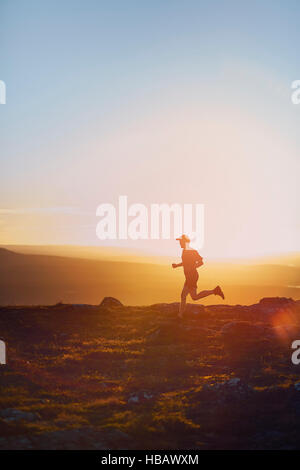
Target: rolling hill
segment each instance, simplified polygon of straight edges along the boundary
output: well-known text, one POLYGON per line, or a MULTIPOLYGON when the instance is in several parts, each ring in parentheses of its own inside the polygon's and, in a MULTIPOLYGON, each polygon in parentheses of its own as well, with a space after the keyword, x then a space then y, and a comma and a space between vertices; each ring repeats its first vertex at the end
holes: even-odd
MULTIPOLYGON (((102 297, 110 295, 121 299, 123 303, 141 305, 158 302, 169 302, 178 300, 184 279, 182 269, 173 270, 168 262, 161 264, 144 263, 134 257, 132 262, 104 259, 94 259, 35 254, 25 254, 2 248, 0 252, 0 305, 51 304, 58 302, 98 304, 102 297)), ((248 304, 253 303, 263 296, 284 296, 299 299, 300 267, 296 265, 272 264, 262 264, 258 265, 229 263, 206 263, 199 271, 198 290, 212 288, 219 284, 223 285, 227 304, 248 304)), ((220 303, 218 297, 210 297, 200 302, 205 304, 220 303)))

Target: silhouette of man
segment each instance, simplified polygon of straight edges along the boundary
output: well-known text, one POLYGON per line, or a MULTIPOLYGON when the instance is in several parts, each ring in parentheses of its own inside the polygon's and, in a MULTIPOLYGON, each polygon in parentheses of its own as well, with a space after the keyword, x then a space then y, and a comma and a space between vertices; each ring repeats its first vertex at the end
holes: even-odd
POLYGON ((191 297, 195 301, 201 298, 214 294, 218 295, 224 300, 224 295, 220 286, 218 286, 211 290, 206 290, 202 291, 197 294, 197 283, 199 275, 196 269, 203 265, 203 260, 197 251, 189 246, 190 240, 186 235, 182 235, 181 237, 176 239, 180 242, 180 246, 182 249, 182 262, 178 264, 174 263, 172 265, 173 268, 181 267, 182 266, 184 270, 184 274, 186 279, 181 294, 181 300, 179 312, 178 316, 182 318, 185 310, 186 304, 186 298, 189 293, 191 297))

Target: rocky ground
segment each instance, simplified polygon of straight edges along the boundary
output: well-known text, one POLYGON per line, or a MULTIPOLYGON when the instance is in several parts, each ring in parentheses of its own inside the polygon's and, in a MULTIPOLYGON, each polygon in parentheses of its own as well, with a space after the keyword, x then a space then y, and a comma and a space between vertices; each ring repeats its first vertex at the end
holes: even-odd
POLYGON ((106 298, 100 306, 58 304, 54 306, 0 308, 0 337, 7 343, 7 365, 0 366, 0 449, 295 449, 300 448, 300 365, 294 365, 291 360, 293 340, 300 339, 300 302, 282 298, 263 299, 257 304, 250 306, 214 306, 188 305, 186 317, 180 322, 176 317, 178 304, 160 304, 143 307, 128 307, 111 298, 106 298))

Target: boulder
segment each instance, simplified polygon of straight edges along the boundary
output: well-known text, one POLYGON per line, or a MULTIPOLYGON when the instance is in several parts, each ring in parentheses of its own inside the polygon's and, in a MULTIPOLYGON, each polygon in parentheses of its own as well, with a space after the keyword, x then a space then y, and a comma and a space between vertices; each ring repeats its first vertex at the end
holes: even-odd
POLYGON ((260 301, 257 305, 258 309, 265 314, 275 314, 278 312, 283 311, 288 312, 292 312, 295 307, 296 309, 296 304, 294 300, 290 298, 280 297, 269 297, 271 298, 265 297, 267 298, 262 298, 260 301))
POLYGON ((294 304, 294 300, 292 298, 280 297, 265 297, 260 300, 259 305, 269 307, 281 307, 294 304))
POLYGON ((164 314, 165 315, 177 315, 177 314, 179 310, 179 304, 178 302, 174 302, 172 303, 162 303, 154 304, 150 306, 151 310, 154 310, 164 314))
POLYGON ((104 297, 104 298, 100 304, 100 307, 111 308, 118 307, 122 307, 123 305, 119 300, 113 297, 104 297))

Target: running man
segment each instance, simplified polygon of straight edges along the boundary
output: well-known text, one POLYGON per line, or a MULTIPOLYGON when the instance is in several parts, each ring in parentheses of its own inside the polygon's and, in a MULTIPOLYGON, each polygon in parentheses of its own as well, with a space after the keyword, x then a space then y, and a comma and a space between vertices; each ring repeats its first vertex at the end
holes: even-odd
POLYGON ((176 239, 180 242, 180 246, 182 249, 182 262, 178 264, 174 263, 172 264, 172 268, 183 267, 186 280, 185 281, 181 295, 181 300, 179 312, 178 317, 182 318, 185 310, 186 304, 186 298, 189 293, 191 297, 195 301, 207 296, 212 295, 218 295, 224 300, 224 295, 220 286, 218 286, 211 290, 206 290, 202 291, 197 294, 197 283, 199 275, 196 269, 203 265, 203 260, 197 251, 189 246, 190 240, 186 235, 182 235, 181 237, 176 239))

